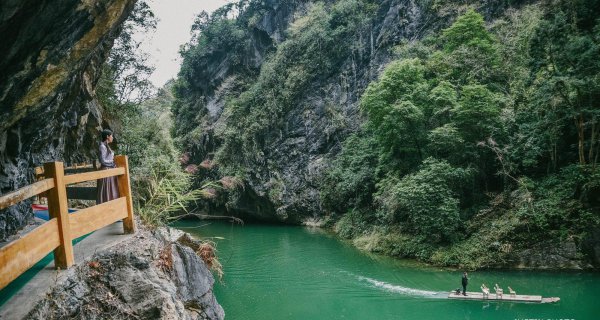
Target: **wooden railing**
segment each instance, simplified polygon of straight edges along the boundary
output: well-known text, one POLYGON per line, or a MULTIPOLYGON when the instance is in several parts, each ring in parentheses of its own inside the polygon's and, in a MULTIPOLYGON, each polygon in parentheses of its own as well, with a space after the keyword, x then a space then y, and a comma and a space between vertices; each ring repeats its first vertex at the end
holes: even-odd
POLYGON ((0 249, 0 290, 7 285, 53 250, 55 267, 64 269, 74 264, 74 258, 72 240, 122 219, 125 233, 135 233, 135 228, 127 156, 115 156, 115 162, 117 168, 98 171, 66 175, 62 162, 46 163, 43 168, 43 179, 8 194, 0 196, 0 210, 45 192, 48 200, 49 221, 36 228, 21 238, 13 241, 0 249), (120 198, 80 210, 69 216, 66 185, 103 178, 117 176, 120 198))

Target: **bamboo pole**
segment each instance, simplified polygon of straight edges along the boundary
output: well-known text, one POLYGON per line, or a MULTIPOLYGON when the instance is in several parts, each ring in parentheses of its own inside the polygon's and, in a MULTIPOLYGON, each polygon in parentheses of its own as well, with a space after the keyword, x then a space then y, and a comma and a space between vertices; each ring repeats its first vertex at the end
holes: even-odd
POLYGON ((54 188, 47 191, 48 199, 48 210, 51 219, 56 218, 58 223, 58 227, 60 244, 54 251, 55 268, 67 268, 74 264, 74 257, 71 239, 68 206, 66 192, 66 188, 64 182, 64 167, 62 162, 53 162, 44 164, 45 177, 54 179, 54 188))
POLYGON ((118 181, 119 191, 120 197, 126 197, 127 213, 127 218, 123 219, 123 225, 125 233, 134 233, 136 228, 133 213, 132 195, 131 192, 129 172, 128 163, 128 157, 123 155, 115 156, 115 163, 117 167, 124 169, 124 174, 117 177, 118 181))

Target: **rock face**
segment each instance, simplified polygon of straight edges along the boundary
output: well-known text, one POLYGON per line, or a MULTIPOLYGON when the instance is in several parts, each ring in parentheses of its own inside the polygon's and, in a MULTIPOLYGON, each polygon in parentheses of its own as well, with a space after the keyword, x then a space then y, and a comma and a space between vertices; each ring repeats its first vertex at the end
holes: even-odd
MULTIPOLYGON (((447 26, 460 9, 441 9, 435 11, 422 2, 411 0, 386 0, 377 2, 378 8, 367 31, 359 35, 358 53, 348 52, 332 75, 311 83, 294 107, 286 111, 281 120, 281 125, 262 137, 266 142, 262 151, 267 161, 245 164, 250 171, 247 175, 245 194, 228 203, 228 208, 236 211, 246 218, 297 222, 320 214, 319 184, 329 159, 339 152, 341 144, 350 133, 356 132, 364 120, 358 107, 360 96, 370 82, 375 79, 393 57, 393 47, 401 43, 416 40, 447 26)), ((232 84, 250 70, 258 72, 265 56, 285 40, 286 31, 294 19, 301 17, 313 1, 262 1, 263 8, 251 31, 253 44, 248 52, 234 53, 252 61, 241 67, 233 65, 229 56, 217 50, 194 69, 198 82, 194 87, 195 91, 189 99, 196 99, 199 128, 199 136, 189 143, 189 150, 193 163, 200 163, 209 159, 218 147, 221 139, 218 132, 227 123, 223 112, 227 95, 236 96, 235 88, 232 84)), ((483 4, 479 3, 478 11, 483 12, 489 19, 502 13, 508 4, 488 1, 483 4)))
MULTIPOLYGON (((0 193, 10 192, 32 182, 32 168, 49 161, 79 162, 93 158, 98 132, 103 123, 101 109, 95 97, 95 86, 100 74, 100 67, 105 60, 121 25, 132 10, 136 0, 67 0, 63 1, 8 0, 0 2, 0 33, 2 37, 0 44, 0 193)), ((26 202, 0 212, 0 241, 20 228, 32 217, 30 206, 26 202)))
POLYGON ((25 319, 63 319, 67 318, 84 319, 224 319, 224 312, 212 293, 214 278, 201 258, 186 244, 177 241, 183 233, 170 229, 159 229, 152 233, 143 230, 135 237, 108 250, 95 255, 87 262, 69 271, 70 275, 55 286, 50 295, 39 303, 25 319))
POLYGON ((499 267, 507 267, 527 269, 550 269, 554 270, 561 269, 591 269, 592 265, 580 254, 575 242, 571 241, 567 241, 560 243, 553 243, 537 245, 531 247, 517 252, 510 257, 508 263, 499 267))
POLYGON ((596 268, 600 268, 600 229, 589 230, 589 236, 583 242, 583 251, 591 258, 591 262, 596 268))

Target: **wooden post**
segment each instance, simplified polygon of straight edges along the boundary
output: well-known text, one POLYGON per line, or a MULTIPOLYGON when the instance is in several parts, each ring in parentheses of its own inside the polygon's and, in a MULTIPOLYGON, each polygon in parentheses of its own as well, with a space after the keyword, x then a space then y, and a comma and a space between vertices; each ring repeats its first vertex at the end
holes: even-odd
POLYGON ((66 187, 63 180, 64 176, 64 167, 62 162, 53 162, 44 164, 44 172, 46 177, 54 179, 54 188, 47 191, 49 216, 57 219, 60 240, 60 244, 54 251, 55 266, 58 268, 67 268, 74 264, 74 258, 69 220, 68 205, 66 193, 66 187))
POLYGON ((118 181, 119 191, 120 197, 126 197, 127 218, 123 219, 123 225, 125 233, 135 233, 135 222, 133 214, 132 194, 131 193, 130 181, 128 165, 128 160, 127 156, 121 155, 117 155, 114 160, 117 167, 121 167, 125 169, 125 174, 118 176, 118 181))
MULTIPOLYGON (((34 179, 37 181, 42 180, 46 178, 44 175, 44 168, 40 166, 34 168, 34 179)), ((42 202, 42 198, 47 198, 47 194, 46 192, 42 192, 36 196, 37 200, 37 201, 40 205, 42 202)))

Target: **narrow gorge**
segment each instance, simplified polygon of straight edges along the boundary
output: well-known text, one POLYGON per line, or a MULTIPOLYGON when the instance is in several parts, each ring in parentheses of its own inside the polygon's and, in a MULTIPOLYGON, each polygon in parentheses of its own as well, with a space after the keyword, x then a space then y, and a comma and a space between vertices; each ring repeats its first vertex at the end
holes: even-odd
MULTIPOLYGON (((600 0, 229 0, 168 2, 164 0, 2 0, 0 10, 0 196, 5 196, 37 181, 36 167, 58 160, 67 166, 96 163, 101 131, 111 129, 111 152, 126 155, 129 194, 128 220, 134 213, 140 229, 121 243, 99 249, 60 274, 24 318, 28 319, 223 319, 228 314, 241 319, 365 318, 392 319, 405 310, 408 318, 433 320, 436 315, 423 305, 435 300, 451 319, 591 316, 600 254, 600 0), (560 303, 536 309, 511 302, 456 304, 446 294, 457 286, 456 270, 473 272, 471 291, 485 281, 511 282, 522 293, 563 295, 560 303), (166 63, 152 56, 168 49, 177 53, 163 82, 153 78, 166 63), (187 42, 176 45, 152 42, 156 29, 187 42)), ((41 194, 0 210, 0 250, 42 223, 33 208, 41 204, 41 194)), ((96 205, 96 201, 69 197, 63 214, 96 205)), ((36 276, 33 272, 17 281, 23 284, 36 276)), ((0 298, 0 310, 12 294, 0 298)), ((95 181, 85 187, 97 192, 95 181)))
POLYGON ((599 263, 597 144, 597 91, 592 83, 599 66, 590 59, 598 54, 597 21, 598 3, 594 1, 573 5, 563 1, 297 1, 252 1, 232 4, 196 21, 192 40, 183 50, 183 65, 174 86, 175 139, 183 149, 185 170, 194 173, 196 186, 219 180, 238 188, 226 188, 214 199, 199 206, 205 212, 233 212, 242 219, 327 226, 364 249, 400 257, 416 258, 439 265, 480 267, 591 268, 599 263), (567 99, 559 85, 568 79, 570 93, 567 99), (554 44, 560 44, 559 54, 553 53, 554 44))

